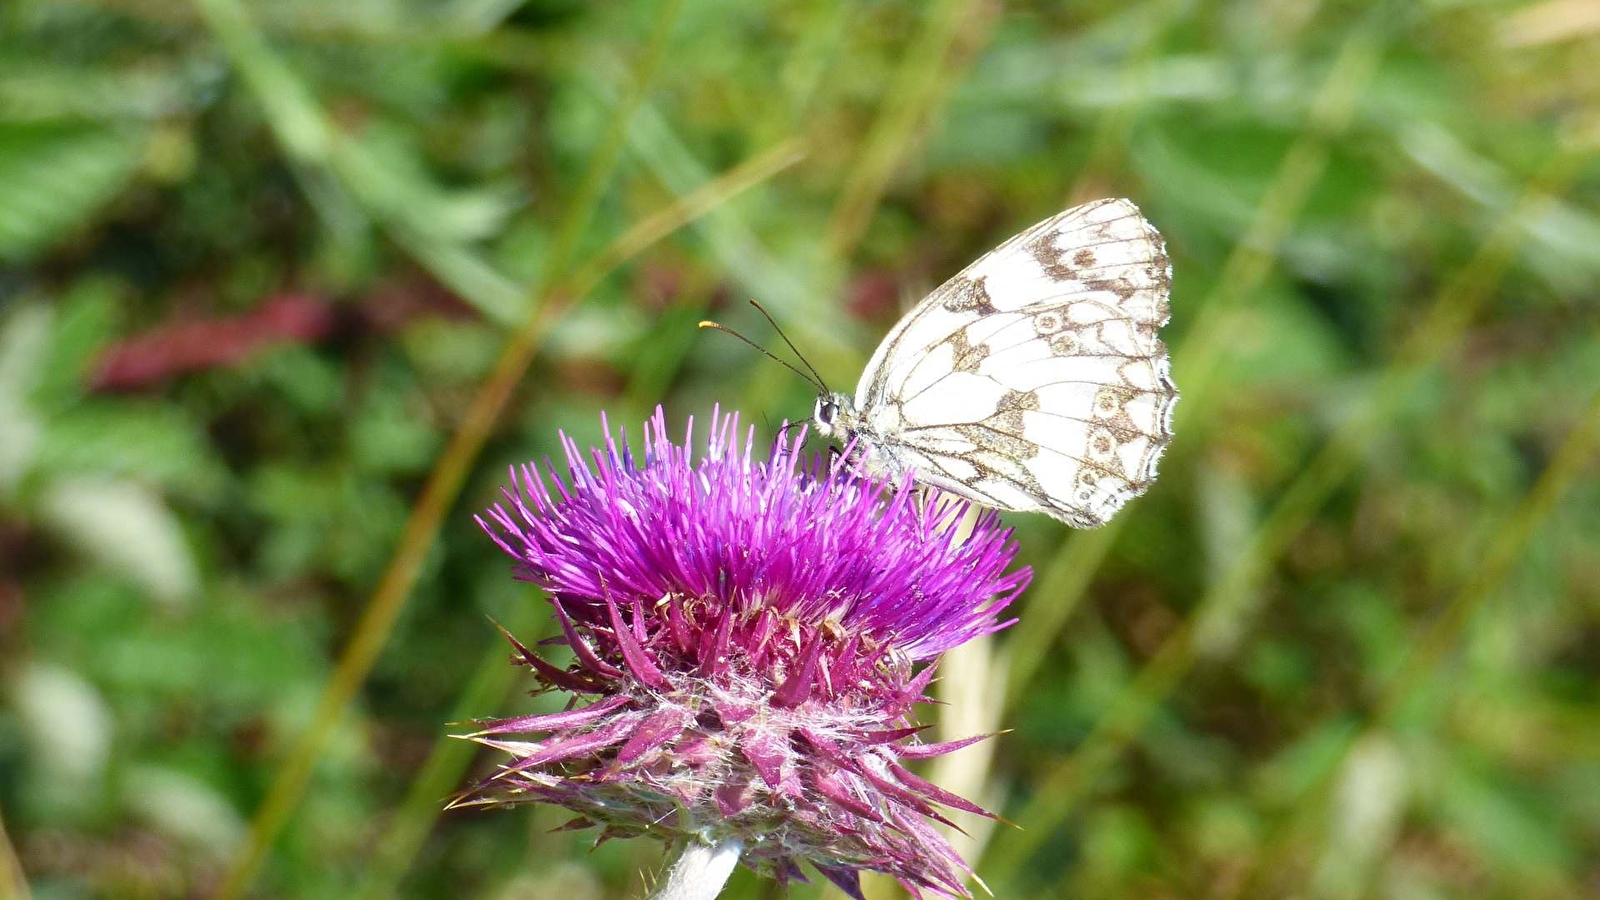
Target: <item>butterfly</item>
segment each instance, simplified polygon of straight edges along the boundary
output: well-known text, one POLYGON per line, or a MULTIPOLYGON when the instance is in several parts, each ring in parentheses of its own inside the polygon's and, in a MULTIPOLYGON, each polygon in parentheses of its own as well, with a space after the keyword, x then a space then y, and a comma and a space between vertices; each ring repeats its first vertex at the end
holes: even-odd
POLYGON ((1172 412, 1178 396, 1170 371, 1170 357, 1157 332, 1170 319, 1171 266, 1161 236, 1130 200, 1106 199, 1074 207, 1030 227, 971 264, 913 307, 883 339, 862 374, 854 395, 827 392, 817 399, 813 422, 820 435, 858 446, 867 471, 897 475, 911 469, 918 481, 997 509, 1046 513, 1078 528, 1104 525, 1126 502, 1152 485, 1160 456, 1172 438, 1172 412))
POLYGON ((839 439, 865 474, 897 477, 910 470, 916 481, 996 509, 1045 513, 1080 529, 1104 525, 1126 502, 1153 484, 1159 459, 1172 437, 1172 414, 1178 395, 1170 374, 1170 357, 1157 332, 1170 318, 1171 267, 1162 237, 1128 199, 1105 199, 1076 206, 1032 226, 978 259, 915 305, 883 339, 863 371, 854 396, 828 391, 818 375, 813 425, 821 437, 839 439))

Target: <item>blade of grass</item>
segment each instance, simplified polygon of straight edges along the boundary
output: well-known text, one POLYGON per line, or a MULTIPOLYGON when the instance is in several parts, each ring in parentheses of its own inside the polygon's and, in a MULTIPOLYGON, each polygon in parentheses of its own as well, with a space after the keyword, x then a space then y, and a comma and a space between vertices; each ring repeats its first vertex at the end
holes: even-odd
POLYGON ((1251 542, 1200 600, 1193 615, 1165 642, 1094 727, 1072 758, 1058 767, 1017 818, 1028 832, 1007 847, 1006 862, 1014 865, 1027 856, 1085 796, 1098 777, 1136 735, 1197 659, 1212 626, 1231 617, 1266 568, 1283 552, 1341 480, 1355 468, 1361 452, 1410 381, 1444 355, 1490 295, 1511 264, 1527 230, 1515 218, 1534 213, 1554 187, 1567 184, 1587 157, 1587 153, 1565 153, 1552 163, 1518 203, 1518 214, 1502 221, 1466 266, 1443 286, 1429 311, 1379 379, 1369 409, 1348 419, 1284 493, 1256 531, 1251 542))
MULTIPOLYGON (((1174 370, 1184 398, 1177 408, 1180 421, 1197 416, 1229 344, 1228 322, 1234 309, 1262 285, 1291 226, 1328 163, 1328 142, 1349 126, 1359 88, 1371 78, 1382 51, 1375 16, 1345 41, 1313 104, 1308 126, 1285 155, 1248 230, 1226 260, 1214 287, 1196 307, 1197 321, 1175 354, 1174 370)), ((1030 593, 1046 601, 1029 604, 1029 626, 1011 637, 1008 706, 1014 705, 1024 694, 1062 628, 1082 599, 1130 516, 1124 515, 1097 530, 1075 533, 1045 568, 1045 574, 1030 593)))
POLYGON ((805 154, 805 145, 801 139, 791 139, 767 150, 724 175, 693 191, 681 201, 633 226, 576 271, 571 283, 590 289, 606 274, 672 233, 712 215, 735 196, 756 187, 779 172, 801 161, 805 154))
POLYGON ((1549 514, 1564 492, 1595 461, 1595 447, 1600 435, 1600 395, 1595 394, 1545 470, 1514 513, 1492 539, 1471 576, 1407 658, 1393 684, 1378 705, 1374 718, 1380 723, 1389 721, 1426 679, 1434 675, 1444 657, 1460 643, 1460 635, 1498 585, 1504 581, 1529 544, 1536 528, 1549 514))
POLYGON ((805 24, 778 76, 778 81, 784 88, 789 104, 773 104, 766 125, 756 133, 770 133, 774 127, 794 128, 814 111, 824 107, 829 96, 827 91, 837 83, 827 78, 830 66, 836 62, 850 32, 850 25, 861 9, 853 5, 841 5, 825 0, 810 0, 798 14, 805 24))
POLYGON ((929 11, 927 22, 907 52, 856 163, 834 209, 823 244, 825 259, 846 260, 867 228, 889 182, 920 133, 931 124, 934 111, 961 77, 985 40, 998 9, 986 0, 945 0, 929 11))
MULTIPOLYGON (((1006 669, 1004 656, 995 652, 995 640, 985 635, 944 653, 939 662, 940 674, 935 684, 936 696, 941 705, 937 721, 937 741, 951 741, 1003 731, 1002 708, 990 701, 1003 687, 1006 669)), ((927 778, 941 787, 991 810, 1002 794, 993 782, 992 771, 998 743, 992 738, 935 760, 928 769, 927 778)), ((981 855, 997 822, 968 813, 952 813, 964 825, 938 825, 939 830, 964 859, 974 859, 981 855)), ((967 880, 978 881, 977 873, 967 880)))
MULTIPOLYGON (((459 782, 479 749, 475 744, 442 736, 436 740, 430 754, 409 785, 408 790, 365 869, 364 884, 358 896, 373 900, 395 896, 398 886, 410 868, 443 808, 443 800, 459 782)), ((451 722, 465 722, 503 706, 514 685, 521 683, 520 670, 508 662, 506 641, 496 633, 487 645, 473 675, 452 706, 451 722)), ((513 634, 524 635, 537 627, 536 602, 519 602, 502 624, 513 634)))
POLYGON ((1178 25, 1187 20, 1197 4, 1191 0, 1157 0, 1146 5, 1144 31, 1133 52, 1129 54, 1129 62, 1120 68, 1117 78, 1120 95, 1135 99, 1112 107, 1099 116, 1089 140, 1089 150, 1065 202, 1067 207, 1099 198, 1093 187, 1100 178, 1116 167, 1115 161, 1125 156, 1129 135, 1144 104, 1139 101, 1148 95, 1154 63, 1167 36, 1178 25))
POLYGON ((26 876, 17 857, 4 824, 3 810, 0 810, 0 900, 30 900, 31 895, 26 876))
POLYGON ((670 45, 673 30, 683 6, 683 0, 662 0, 658 5, 648 41, 628 82, 629 86, 615 110, 595 155, 586 169, 570 202, 574 214, 563 217, 556 233, 555 247, 544 273, 544 284, 554 284, 566 270, 577 247, 583 231, 590 221, 625 145, 631 122, 646 99, 649 89, 670 45))
MULTIPOLYGON (((470 467, 555 319, 572 301, 570 286, 548 279, 522 306, 528 310, 429 477, 404 526, 399 545, 331 675, 309 725, 293 745, 252 822, 249 835, 214 896, 222 900, 237 900, 253 881, 269 849, 299 803, 322 750, 377 659, 414 584, 444 516, 460 491, 470 467)), ((554 249, 549 271, 560 271, 584 224, 590 220, 603 183, 621 155, 630 117, 641 103, 665 53, 682 0, 663 0, 628 94, 618 105, 556 232, 569 246, 554 249)), ((262 102, 285 118, 280 133, 290 152, 315 152, 319 148, 298 132, 320 116, 312 107, 310 116, 300 107, 311 102, 290 71, 275 59, 234 0, 195 0, 224 43, 255 78, 257 90, 288 92, 292 99, 262 95, 262 102)))
MULTIPOLYGON (((722 270, 726 270, 740 290, 780 311, 798 309, 812 296, 823 296, 818 285, 771 254, 740 211, 730 206, 718 210, 695 225, 722 270)), ((630 150, 666 189, 678 194, 706 178, 705 169, 661 113, 646 102, 636 115, 630 135, 630 150)), ((843 349, 836 329, 826 328, 811 319, 790 319, 797 338, 807 347, 808 356, 824 368, 829 354, 843 349)), ((741 408, 755 408, 748 401, 753 397, 771 397, 775 390, 752 394, 748 387, 741 408)), ((602 99, 610 103, 610 88, 598 83, 595 89, 602 99)), ((749 384, 768 384, 759 373, 749 384)))
POLYGON ((1295 805, 1287 821, 1272 830, 1273 837, 1263 852, 1251 859, 1248 870, 1234 882, 1236 888, 1220 900, 1230 900, 1259 893, 1262 880, 1270 876, 1278 888, 1285 883, 1282 877, 1294 864, 1294 851, 1319 822, 1325 821, 1335 777, 1363 737, 1389 728, 1398 711, 1435 677, 1448 653, 1461 644, 1461 635, 1527 549, 1539 524, 1549 515, 1567 490, 1593 462, 1600 445, 1600 393, 1596 393, 1535 483, 1503 525, 1491 537, 1483 554, 1460 588, 1409 653, 1378 702, 1365 730, 1349 734, 1338 753, 1330 755, 1295 805))
MULTIPOLYGON (((732 282, 748 297, 759 299, 774 311, 813 363, 826 372, 850 350, 835 319, 827 316, 795 314, 814 307, 819 298, 831 297, 831 289, 812 273, 815 267, 801 267, 773 256, 742 213, 728 206, 696 225, 720 268, 728 273, 732 282)), ((630 139, 630 149, 664 187, 679 193, 705 176, 703 168, 660 112, 647 104, 638 112, 630 139)), ((752 409, 751 398, 770 398, 778 393, 768 371, 758 369, 742 399, 742 408, 752 409)))
MULTIPOLYGON (((728 270, 741 289, 756 297, 772 301, 780 308, 792 308, 806 296, 810 287, 788 266, 774 259, 736 210, 726 209, 698 224, 696 228, 705 238, 720 266, 728 270)), ((635 117, 629 137, 631 151, 669 191, 680 193, 707 177, 705 169, 675 132, 664 115, 650 104, 646 104, 635 117)))

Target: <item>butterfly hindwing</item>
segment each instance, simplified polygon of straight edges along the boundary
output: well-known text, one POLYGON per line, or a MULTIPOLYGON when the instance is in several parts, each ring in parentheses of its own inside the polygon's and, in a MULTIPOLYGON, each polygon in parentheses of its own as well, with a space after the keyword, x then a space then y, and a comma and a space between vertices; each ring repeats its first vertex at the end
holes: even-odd
POLYGON ((855 400, 860 431, 893 459, 896 468, 915 467, 920 479, 995 507, 1048 513, 1080 527, 1101 524, 1153 481, 1157 460, 1171 437, 1171 411, 1176 398, 1167 353, 1156 332, 1169 316, 1170 267, 1161 237, 1128 200, 1103 200, 1070 209, 1019 234, 968 267, 918 304, 887 336, 863 374, 855 400))

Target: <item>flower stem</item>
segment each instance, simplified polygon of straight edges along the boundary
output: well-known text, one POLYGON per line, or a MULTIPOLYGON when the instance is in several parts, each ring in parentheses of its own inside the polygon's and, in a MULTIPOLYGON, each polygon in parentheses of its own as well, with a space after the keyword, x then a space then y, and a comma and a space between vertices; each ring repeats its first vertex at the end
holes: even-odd
POLYGON ((731 839, 715 845, 694 841, 689 842, 670 866, 660 888, 649 900, 714 900, 721 892, 740 856, 743 845, 741 840, 731 839))

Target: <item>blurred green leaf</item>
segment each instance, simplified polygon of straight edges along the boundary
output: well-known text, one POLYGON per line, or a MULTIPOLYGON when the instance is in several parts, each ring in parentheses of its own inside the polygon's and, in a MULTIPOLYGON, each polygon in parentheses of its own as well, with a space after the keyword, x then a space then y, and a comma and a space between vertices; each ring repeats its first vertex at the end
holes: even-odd
POLYGON ((1374 865, 1392 850, 1408 806, 1410 777, 1405 756, 1387 735, 1369 734, 1358 739, 1346 757, 1337 784, 1325 854, 1311 878, 1320 895, 1331 897, 1357 897, 1363 893, 1374 865))
POLYGON ((341 369, 307 348, 287 346, 277 348, 253 361, 252 365, 265 384, 269 385, 299 412, 308 415, 327 415, 336 411, 344 399, 345 386, 341 369))
POLYGON ((162 605, 173 611, 186 607, 200 586, 197 568, 181 526, 158 494, 137 483, 99 478, 58 479, 45 486, 37 500, 40 520, 81 552, 140 583, 162 605))
POLYGON ((404 473, 424 472, 442 446, 442 436, 427 418, 407 409, 405 396, 391 393, 374 393, 352 421, 350 435, 352 456, 357 465, 370 470, 404 473))
POLYGON ((245 834, 245 824, 226 798, 213 788, 182 771, 154 766, 139 766, 126 773, 121 781, 124 801, 136 814, 164 832, 206 851, 219 859, 235 849, 245 834))
POLYGON ((39 445, 39 472, 48 478, 68 480, 85 476, 110 476, 136 479, 198 496, 216 497, 227 479, 203 429, 183 408, 154 401, 119 401, 97 400, 72 406, 51 419, 39 445))
POLYGON ((460 243, 478 242, 501 232, 508 216, 523 202, 519 189, 508 183, 451 189, 441 185, 427 167, 409 132, 390 124, 374 124, 363 131, 360 141, 364 192, 400 220, 428 239, 460 243))
POLYGON ((1323 778, 1348 749, 1358 732, 1358 724, 1349 720, 1337 720, 1324 723, 1286 743, 1276 756, 1259 769, 1256 784, 1259 794, 1284 804, 1292 804, 1323 778))
POLYGON ((415 323, 399 337, 407 353, 428 379, 449 382, 463 382, 482 378, 490 372, 504 346, 504 337, 499 329, 480 322, 457 322, 443 319, 415 323))
MULTIPOLYGON (((1403 129, 1399 136, 1401 149, 1417 164, 1484 209, 1489 216, 1508 215, 1517 198, 1517 178, 1493 161, 1473 152, 1448 130, 1434 123, 1416 122, 1403 129)), ((1600 280, 1600 215, 1554 198, 1548 200, 1540 211, 1523 224, 1532 243, 1531 251, 1536 271, 1565 291, 1580 291, 1600 280)))
POLYGON ((1125 806, 1115 806, 1094 811, 1085 824, 1084 861, 1090 876, 1115 874, 1119 879, 1150 864, 1154 856, 1156 840, 1153 828, 1138 809, 1125 806))
POLYGON ((11 707, 17 716, 28 745, 28 763, 35 775, 29 782, 34 796, 29 798, 57 825, 75 818, 91 819, 97 811, 97 800, 105 788, 106 770, 113 754, 116 738, 114 717, 103 694, 81 674, 62 665, 33 661, 13 674, 8 693, 11 707))
POLYGON ((65 234, 88 223, 91 216, 123 190, 138 167, 144 148, 144 136, 138 131, 95 126, 62 126, 28 125, 0 122, 0 261, 18 262, 29 258, 65 234))
POLYGON ((110 279, 91 277, 76 281, 54 301, 55 316, 48 355, 33 372, 33 398, 41 409, 52 414, 77 402, 83 395, 92 379, 98 356, 115 337, 129 293, 124 286, 110 279))
POLYGON ((1559 873, 1572 870, 1579 850, 1571 845, 1548 803, 1527 786, 1477 761, 1446 752, 1444 747, 1435 747, 1431 764, 1437 765, 1433 811, 1443 817, 1446 827, 1471 843, 1511 877, 1533 879, 1535 884, 1559 873))
POLYGON ((0 442, 0 500, 7 497, 31 468, 43 430, 39 414, 34 408, 32 394, 36 384, 37 371, 47 357, 51 330, 54 320, 49 310, 37 304, 28 304, 0 312, 0 431, 6 436, 0 442))
POLYGON ((190 111, 197 105, 202 88, 220 74, 215 67, 201 61, 177 60, 167 66, 118 68, 72 64, 19 54, 10 58, 0 58, 0 122, 58 122, 108 120, 151 121, 190 111))

